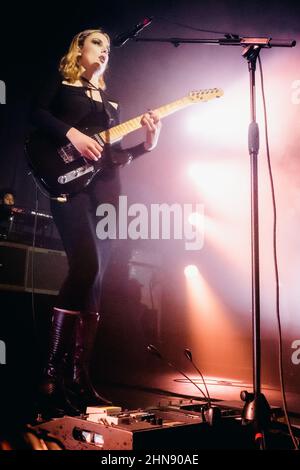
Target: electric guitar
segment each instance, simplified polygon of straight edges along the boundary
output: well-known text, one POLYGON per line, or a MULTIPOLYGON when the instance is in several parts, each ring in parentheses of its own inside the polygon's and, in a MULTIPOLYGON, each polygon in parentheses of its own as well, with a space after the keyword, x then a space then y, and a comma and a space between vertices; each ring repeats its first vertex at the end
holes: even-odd
MULTIPOLYGON (((142 114, 134 118, 115 126, 105 130, 90 128, 79 129, 97 141, 105 148, 101 158, 97 161, 86 160, 75 147, 66 138, 66 144, 59 147, 44 134, 37 131, 32 135, 26 144, 26 154, 34 174, 51 195, 60 196, 71 196, 83 190, 92 180, 96 174, 104 170, 107 166, 107 159, 105 159, 105 152, 109 151, 113 151, 114 146, 126 135, 142 127, 141 120, 142 114)), ((187 96, 158 108, 155 111, 163 118, 192 104, 200 102, 204 102, 223 96, 223 90, 216 88, 189 92, 187 96)))

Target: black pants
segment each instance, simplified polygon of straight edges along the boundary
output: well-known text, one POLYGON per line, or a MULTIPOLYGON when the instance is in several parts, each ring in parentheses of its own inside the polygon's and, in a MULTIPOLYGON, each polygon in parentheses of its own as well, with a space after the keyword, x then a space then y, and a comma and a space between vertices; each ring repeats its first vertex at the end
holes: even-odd
POLYGON ((56 307, 69 310, 76 310, 84 312, 99 312, 100 306, 101 287, 104 273, 110 257, 112 243, 110 239, 102 240, 98 239, 96 233, 96 226, 99 219, 96 215, 96 210, 99 204, 107 202, 117 206, 119 190, 119 181, 117 175, 113 178, 106 180, 96 180, 97 176, 84 191, 71 198, 65 203, 51 201, 51 210, 67 255, 69 266, 69 273, 62 286, 57 300, 56 307))

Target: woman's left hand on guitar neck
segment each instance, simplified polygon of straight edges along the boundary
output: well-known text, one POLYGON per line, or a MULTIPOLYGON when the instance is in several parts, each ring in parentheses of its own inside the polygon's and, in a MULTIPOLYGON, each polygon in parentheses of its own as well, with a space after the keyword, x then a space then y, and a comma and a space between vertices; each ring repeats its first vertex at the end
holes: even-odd
POLYGON ((144 145, 146 150, 149 151, 153 150, 156 147, 161 129, 162 125, 160 118, 157 112, 150 110, 142 116, 141 123, 146 129, 146 139, 144 145))

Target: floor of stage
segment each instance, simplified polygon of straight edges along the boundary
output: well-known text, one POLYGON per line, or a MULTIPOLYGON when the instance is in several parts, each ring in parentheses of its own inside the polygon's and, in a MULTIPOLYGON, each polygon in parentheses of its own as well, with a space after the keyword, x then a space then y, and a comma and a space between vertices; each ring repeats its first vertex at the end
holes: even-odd
MULTIPOLYGON (((180 400, 203 400, 203 397, 194 385, 186 379, 171 372, 153 376, 148 376, 143 373, 143 376, 129 377, 130 380, 121 382, 115 381, 103 383, 97 387, 102 394, 108 398, 115 404, 121 406, 125 409, 132 409, 158 406, 158 405, 169 401, 176 402, 180 400)), ((228 378, 220 377, 205 377, 209 393, 213 402, 220 407, 224 406, 242 410, 245 403, 240 399, 240 391, 245 390, 251 392, 253 388, 252 384, 228 378)), ((288 410, 293 424, 300 427, 300 393, 287 392, 286 395, 288 410)), ((271 408, 282 410, 282 398, 280 390, 266 384, 262 384, 262 392, 265 396, 271 408)), ((189 377, 205 392, 202 380, 198 376, 190 374, 189 377)), ((281 414, 279 410, 277 414, 281 414)))
MULTIPOLYGON (((100 394, 112 401, 113 405, 122 407, 122 411, 161 409, 166 407, 170 410, 183 409, 199 412, 201 418, 201 409, 196 405, 204 403, 203 398, 195 386, 185 378, 171 371, 153 374, 153 369, 142 373, 127 369, 117 376, 112 369, 110 377, 106 376, 106 380, 96 386, 100 394)), ((218 406, 222 412, 222 416, 226 417, 227 410, 232 420, 237 420, 240 427, 240 418, 244 404, 240 398, 240 391, 245 390, 252 391, 252 384, 233 379, 222 377, 213 377, 205 376, 206 382, 213 405, 218 406)), ((271 424, 271 449, 292 449, 292 444, 283 419, 281 395, 279 390, 264 384, 262 391, 267 399, 276 420, 276 425, 271 424)), ((218 450, 220 446, 231 449, 242 448, 251 449, 254 445, 252 428, 243 426, 231 437, 231 428, 227 428, 226 420, 222 419, 222 430, 220 434, 222 442, 209 442, 209 447, 218 450)), ((26 410, 26 423, 36 424, 35 418, 30 409, 34 410, 31 394, 27 394, 27 399, 21 395, 21 387, 18 392, 20 399, 17 403, 14 395, 13 403, 7 402, 6 410, 9 414, 9 425, 14 427, 13 416, 20 418, 21 412, 26 410)), ((288 392, 286 396, 293 429, 299 440, 300 434, 300 394, 288 392)), ((189 378, 196 382, 199 387, 204 390, 203 383, 199 376, 189 373, 189 378)), ((202 435, 203 440, 208 438, 202 435)), ((184 431, 181 432, 184 439, 184 431)), ((163 442, 159 445, 164 446, 163 442)))

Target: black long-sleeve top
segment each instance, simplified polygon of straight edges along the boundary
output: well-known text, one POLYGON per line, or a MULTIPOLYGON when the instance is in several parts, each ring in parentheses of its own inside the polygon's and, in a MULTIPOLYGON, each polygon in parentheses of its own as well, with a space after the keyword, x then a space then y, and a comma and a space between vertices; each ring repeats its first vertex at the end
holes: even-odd
MULTIPOLYGON (((119 124, 120 120, 119 115, 119 107, 113 106, 112 102, 105 93, 101 90, 102 103, 91 99, 85 86, 78 87, 62 83, 63 79, 61 75, 57 73, 47 82, 34 101, 32 116, 32 121, 35 126, 53 138, 59 143, 65 139, 66 135, 70 128, 74 127, 80 130, 85 127, 98 127, 103 130, 113 126, 119 124)), ((147 152, 146 151, 143 143, 122 151, 128 153, 132 158, 136 158, 147 152)))

